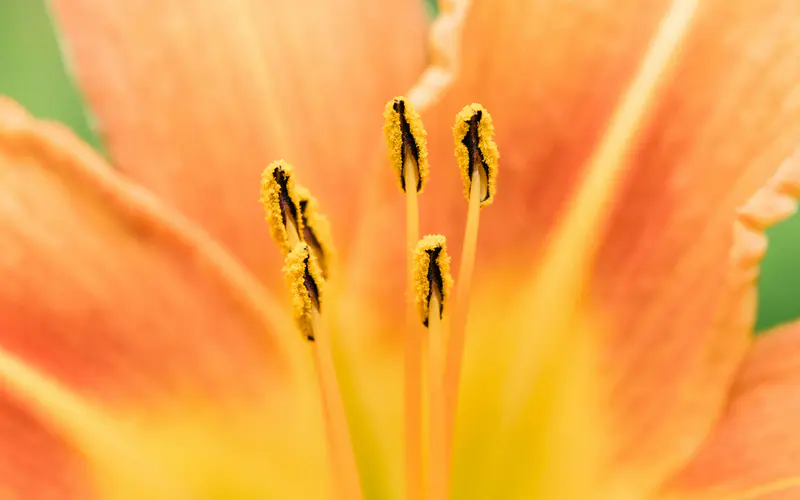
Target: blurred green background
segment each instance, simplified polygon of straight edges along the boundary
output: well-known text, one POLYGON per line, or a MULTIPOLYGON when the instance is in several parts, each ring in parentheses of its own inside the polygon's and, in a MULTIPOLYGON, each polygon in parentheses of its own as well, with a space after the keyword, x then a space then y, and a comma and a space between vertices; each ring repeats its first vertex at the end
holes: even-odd
MULTIPOLYGON (((74 84, 69 78, 60 54, 53 28, 46 11, 44 0, 0 0, 0 93, 11 96, 22 103, 35 115, 62 121, 99 149, 101 143, 90 127, 81 97, 74 84)), ((800 217, 794 217, 768 230, 770 246, 763 264, 759 299, 758 330, 763 330, 780 323, 800 317, 800 217)), ((435 0, 423 0, 432 16, 437 12, 435 0)))

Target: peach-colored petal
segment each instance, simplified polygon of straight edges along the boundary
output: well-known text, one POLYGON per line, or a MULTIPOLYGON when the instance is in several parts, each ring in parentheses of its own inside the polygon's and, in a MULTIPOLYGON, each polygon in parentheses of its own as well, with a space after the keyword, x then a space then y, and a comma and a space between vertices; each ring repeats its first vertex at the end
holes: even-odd
POLYGON ((333 215, 334 231, 340 246, 346 245, 354 208, 353 185, 358 183, 358 175, 383 151, 380 139, 381 113, 385 100, 409 87, 425 63, 424 18, 419 0, 392 2, 324 0, 298 3, 292 0, 164 1, 71 0, 54 2, 55 15, 66 36, 66 45, 81 84, 96 115, 114 162, 120 169, 199 222, 261 278, 279 283, 280 258, 269 240, 257 198, 259 173, 272 160, 284 158, 298 167, 298 177, 320 200, 323 211, 333 215))
POLYGON ((763 229, 794 213, 795 204, 786 194, 796 194, 799 176, 797 158, 784 162, 800 144, 800 95, 797 91, 800 65, 791 54, 800 49, 800 18, 797 3, 790 0, 761 3, 720 1, 699 3, 698 19, 686 43, 684 60, 656 108, 651 125, 645 128, 632 160, 634 168, 610 222, 610 230, 600 251, 595 298, 608 309, 613 327, 608 338, 604 372, 614 387, 611 402, 622 433, 617 458, 623 462, 645 464, 638 472, 653 478, 679 464, 695 447, 718 412, 731 377, 751 336, 755 313, 755 281, 764 248, 763 229))
POLYGON ((88 487, 88 479, 82 465, 81 457, 59 437, 54 435, 35 418, 18 405, 17 401, 11 400, 4 393, 0 393, 0 475, 0 498, 11 500, 89 500, 91 493, 88 487))
MULTIPOLYGON (((752 323, 754 263, 760 258, 763 224, 755 224, 736 213, 800 143, 800 64, 794 55, 800 48, 800 17, 794 0, 762 2, 715 0, 701 3, 684 44, 682 58, 663 84, 635 138, 630 143, 630 169, 609 217, 608 235, 599 244, 599 263, 592 290, 611 327, 604 341, 604 370, 618 441, 613 460, 621 471, 636 464, 636 475, 649 484, 679 465, 695 449, 721 404, 723 392, 746 347, 752 323), (741 239, 730 260, 736 223, 741 239)), ((454 114, 466 103, 479 102, 491 112, 501 157, 495 205, 483 209, 475 286, 480 287, 499 266, 530 270, 582 177, 582 169, 604 134, 606 121, 637 67, 668 1, 504 2, 475 0, 464 26, 460 76, 437 104, 422 112, 428 132, 431 178, 421 204, 426 215, 422 232, 444 232, 457 250, 461 240, 466 207, 453 157, 450 131, 454 114)), ((402 235, 380 220, 390 215, 402 221, 402 200, 397 200, 387 175, 384 199, 397 201, 397 206, 379 208, 369 235, 395 252, 365 274, 367 281, 396 303, 402 296, 401 278, 392 283, 388 263, 402 261, 402 235), (380 285, 369 277, 380 276, 380 285)))
POLYGON ((3 195, 0 205, 3 250, 0 262, 4 278, 0 293, 0 340, 5 348, 33 358, 72 383, 90 386, 104 393, 129 384, 132 388, 147 381, 146 376, 165 384, 187 384, 215 391, 229 388, 215 385, 234 375, 241 376, 242 389, 249 381, 260 384, 278 383, 292 373, 287 354, 298 349, 284 331, 276 331, 283 320, 262 289, 198 229, 161 206, 151 195, 119 179, 96 154, 61 127, 22 116, 18 105, 0 99, 0 161, 3 195), (195 380, 181 380, 187 373, 197 375, 195 380))
POLYGON ((748 354, 735 381, 725 413, 697 454, 683 471, 667 485, 666 490, 671 495, 684 494, 687 498, 710 499, 796 499, 800 494, 800 433, 797 428, 800 415, 800 323, 795 322, 777 328, 759 337, 748 354))
MULTIPOLYGON (((0 285, 0 347, 95 406, 99 405, 115 422, 135 425, 132 442, 144 447, 173 446, 155 454, 187 467, 188 453, 208 468, 211 458, 222 462, 233 446, 244 457, 251 452, 240 444, 248 441, 261 461, 271 453, 282 455, 281 469, 287 481, 296 479, 295 472, 310 467, 324 476, 323 448, 319 443, 321 425, 303 340, 261 285, 198 228, 166 208, 144 190, 121 179, 89 148, 60 126, 32 120, 13 102, 0 98, 0 247, 0 273, 5 277, 0 285), (289 439, 300 427, 307 437, 289 439), (224 422, 225 432, 215 428, 224 422)), ((0 386, 13 386, 14 376, 3 364, 0 386)), ((32 406, 51 404, 44 397, 32 406)))
MULTIPOLYGON (((421 200, 423 234, 444 232, 456 248, 460 248, 467 205, 462 192, 453 150, 452 128, 455 115, 465 105, 475 101, 485 106, 492 115, 500 154, 500 164, 496 203, 482 211, 477 273, 508 255, 530 255, 550 229, 562 203, 576 182, 578 168, 589 154, 607 118, 638 63, 668 0, 653 2, 611 2, 603 0, 584 2, 517 2, 478 0, 471 2, 458 1, 455 9, 448 13, 450 20, 431 33, 435 41, 447 30, 461 32, 459 62, 449 61, 450 71, 457 67, 457 77, 437 101, 421 110, 428 135, 432 158, 429 185, 421 200), (463 3, 471 3, 465 19, 461 12, 463 3)), ((374 197, 376 207, 372 207, 363 246, 373 256, 374 241, 381 241, 381 273, 368 272, 367 279, 378 274, 382 280, 377 285, 393 301, 402 294, 403 274, 391 272, 391 265, 402 260, 404 234, 385 219, 403 220, 403 199, 396 194, 388 167, 374 197)))

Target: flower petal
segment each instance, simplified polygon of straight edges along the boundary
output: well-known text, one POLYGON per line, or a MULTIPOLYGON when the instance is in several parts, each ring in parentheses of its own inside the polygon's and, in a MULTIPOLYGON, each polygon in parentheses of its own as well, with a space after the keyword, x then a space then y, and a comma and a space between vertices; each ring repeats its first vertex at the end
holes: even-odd
POLYGON ((12 500, 20 499, 43 500, 85 500, 93 498, 88 487, 89 482, 82 464, 82 458, 61 439, 50 431, 39 421, 4 394, 0 394, 0 433, 3 437, 0 441, 0 498, 12 500))
MULTIPOLYGON (((324 454, 320 445, 321 426, 309 362, 300 337, 282 311, 256 281, 198 228, 167 209, 147 192, 121 179, 89 148, 61 127, 33 120, 12 102, 0 99, 0 240, 3 250, 0 255, 0 347, 64 386, 70 391, 117 418, 112 420, 136 427, 133 442, 145 447, 167 442, 164 435, 173 435, 173 452, 211 467, 209 456, 220 463, 233 454, 228 441, 271 444, 257 454, 286 453, 282 467, 287 482, 297 475, 288 471, 324 471, 324 454), (230 423, 227 435, 214 427, 218 420, 230 423), (287 439, 303 429, 303 438, 287 439)), ((9 374, 2 370, 5 387, 9 374)))
MULTIPOLYGON (((599 263, 592 290, 612 325, 603 338, 603 375, 619 439, 612 457, 618 471, 630 466, 643 482, 653 484, 688 457, 702 439, 721 405, 725 389, 747 345, 755 305, 753 297, 754 266, 763 251, 760 231, 775 218, 737 216, 737 211, 776 171, 781 163, 800 143, 800 97, 796 84, 800 75, 800 63, 794 55, 800 48, 800 18, 794 0, 775 0, 765 3, 719 0, 701 3, 683 47, 683 57, 650 104, 648 117, 629 145, 631 167, 611 212, 606 236, 599 246, 599 263), (741 237, 730 257, 736 223, 741 237), (726 307, 731 316, 718 315, 726 307)), ((476 0, 464 26, 461 77, 436 105, 425 113, 431 166, 453 164, 449 133, 452 117, 464 104, 477 100, 491 112, 501 156, 496 204, 483 210, 475 287, 481 284, 498 264, 526 269, 532 266, 582 178, 583 166, 603 138, 605 122, 630 79, 668 2, 607 1, 571 2, 493 2, 476 0)), ((463 228, 458 221, 466 206, 454 167, 449 178, 432 170, 426 196, 437 201, 428 213, 430 226, 448 235, 457 249, 463 228)), ((372 270, 384 280, 387 273, 372 270)))
POLYGON ((4 194, 0 207, 4 251, 0 260, 5 278, 0 289, 0 330, 4 346, 15 352, 34 356, 76 383, 119 386, 121 381, 136 382, 125 369, 149 367, 151 375, 162 374, 161 383, 196 368, 213 368, 226 377, 239 370, 255 368, 264 383, 291 375, 288 354, 300 348, 275 330, 286 324, 269 296, 242 269, 198 229, 166 209, 149 194, 119 179, 93 152, 60 126, 27 118, 16 104, 0 99, 0 172, 4 194), (134 366, 112 362, 121 354, 134 366), (100 369, 106 377, 95 377, 100 369))
POLYGON ((272 159, 285 158, 298 167, 300 181, 308 186, 332 216, 339 243, 346 243, 356 199, 350 196, 363 171, 381 151, 381 110, 386 99, 408 87, 424 65, 424 18, 420 1, 388 2, 321 0, 311 2, 236 0, 224 2, 213 1, 150 0, 131 3, 99 0, 54 1, 55 15, 65 33, 78 78, 97 117, 116 166, 200 223, 261 278, 280 283, 280 258, 270 242, 257 199, 260 172, 272 159))
POLYGON ((797 431, 797 418, 800 413, 800 323, 794 322, 777 328, 759 337, 746 358, 734 384, 726 411, 707 440, 689 464, 666 488, 667 496, 682 494, 688 498, 777 499, 797 498, 800 488, 800 437, 797 431))

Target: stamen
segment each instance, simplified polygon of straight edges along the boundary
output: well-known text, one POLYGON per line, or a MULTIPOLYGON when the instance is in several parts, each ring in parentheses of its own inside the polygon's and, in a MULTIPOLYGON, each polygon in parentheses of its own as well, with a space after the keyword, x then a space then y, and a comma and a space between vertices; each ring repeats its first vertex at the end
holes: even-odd
POLYGON ((422 430, 421 385, 422 381, 421 346, 420 331, 414 318, 413 289, 413 251, 419 237, 419 212, 417 195, 423 188, 428 175, 426 131, 418 114, 411 103, 405 97, 397 97, 387 103, 384 114, 385 119, 384 134, 387 143, 390 163, 398 176, 401 189, 406 195, 407 306, 404 363, 404 390, 406 446, 405 450, 406 466, 406 499, 415 500, 422 497, 422 430), (416 186, 416 189, 406 189, 407 186, 416 186))
POLYGON ((288 254, 298 241, 302 241, 303 228, 302 220, 299 216, 299 209, 294 181, 292 177, 292 166, 283 160, 272 162, 263 172, 261 182, 261 194, 260 201, 263 206, 271 235, 284 254, 288 254))
POLYGON ((456 117, 454 128, 455 148, 456 159, 464 184, 465 196, 469 201, 474 185, 474 174, 477 169, 481 181, 480 202, 481 207, 491 204, 496 191, 496 179, 498 167, 499 151, 493 139, 494 131, 493 123, 490 115, 480 104, 474 103, 464 107, 456 117))
POLYGON ((412 185, 416 186, 416 192, 421 192, 428 177, 428 169, 427 134, 420 117, 410 102, 405 97, 397 97, 387 103, 384 114, 385 121, 384 133, 388 148, 390 163, 396 171, 400 184, 401 189, 404 193, 408 184, 407 168, 411 166, 415 171, 412 185))
POLYGON ((302 334, 311 342, 315 367, 317 373, 325 419, 326 431, 334 478, 337 485, 340 500, 361 499, 362 494, 343 403, 333 360, 329 332, 320 317, 323 303, 324 283, 320 268, 308 244, 301 242, 296 244, 287 256, 284 270, 290 290, 295 319, 302 334))
POLYGON ((499 163, 499 151, 493 139, 494 129, 491 117, 486 109, 474 103, 463 108, 456 118, 454 130, 455 153, 468 201, 468 211, 458 277, 458 286, 456 291, 455 310, 452 329, 448 339, 444 379, 444 390, 447 404, 446 423, 448 424, 445 449, 448 454, 446 465, 451 463, 449 455, 450 451, 457 403, 458 385, 465 341, 465 333, 470 304, 472 280, 474 269, 479 230, 480 209, 493 201, 496 190, 496 181, 499 163))
POLYGON ((315 337, 312 322, 312 313, 319 313, 321 306, 321 294, 324 283, 321 274, 321 270, 316 261, 311 255, 309 245, 300 241, 287 256, 284 271, 290 291, 294 317, 298 327, 305 337, 310 341, 314 341, 315 337))
POLYGON ((330 225, 326 217, 319 212, 319 205, 317 201, 305 187, 296 184, 295 189, 303 232, 303 240, 308 244, 317 260, 322 271, 323 278, 329 279, 335 256, 335 252, 330 225))
POLYGON ((421 321, 428 329, 427 341, 428 365, 429 415, 428 440, 428 500, 443 500, 447 497, 449 468, 447 464, 448 456, 446 449, 448 441, 446 435, 446 404, 444 392, 444 335, 442 323, 446 303, 452 287, 452 279, 450 275, 450 259, 447 253, 445 237, 440 235, 427 235, 416 245, 414 266, 416 301, 421 321))
POLYGON ((450 275, 450 259, 446 249, 446 238, 441 235, 427 235, 420 240, 416 247, 414 254, 414 272, 415 294, 418 313, 424 326, 428 327, 432 315, 442 318, 453 281, 450 275), (438 310, 430 310, 433 298, 438 298, 438 310))

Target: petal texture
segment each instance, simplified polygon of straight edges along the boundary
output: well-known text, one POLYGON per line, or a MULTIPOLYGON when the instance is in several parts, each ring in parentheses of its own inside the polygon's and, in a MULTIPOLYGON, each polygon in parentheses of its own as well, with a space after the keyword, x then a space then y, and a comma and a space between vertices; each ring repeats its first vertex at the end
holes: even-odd
POLYGON ((666 488, 670 495, 702 499, 728 498, 735 499, 795 499, 800 493, 800 434, 797 430, 797 419, 800 414, 800 324, 792 323, 774 329, 759 337, 747 357, 733 387, 725 413, 710 436, 688 466, 666 488))
POLYGON ((171 1, 118 2, 110 0, 54 1, 55 14, 64 33, 77 75, 97 118, 116 166, 199 222, 259 276, 279 283, 280 258, 269 240, 258 201, 258 176, 270 161, 283 157, 298 167, 300 180, 320 199, 323 211, 332 213, 340 246, 346 242, 350 226, 347 222, 354 209, 353 185, 381 149, 381 113, 385 100, 409 87, 424 63, 424 18, 420 1, 383 2, 317 0, 300 4, 291 0, 171 1))
POLYGON ((0 397, 0 433, 3 437, 0 441, 0 498, 11 500, 87 500, 94 498, 88 486, 88 477, 81 457, 60 438, 56 436, 36 419, 3 393, 0 397))
POLYGON ((0 331, 5 347, 15 352, 33 355, 75 383, 104 385, 107 381, 118 386, 125 373, 125 362, 135 362, 163 375, 163 383, 193 367, 217 368, 228 377, 240 369, 259 368, 264 382, 290 376, 287 354, 294 344, 276 332, 282 310, 271 310, 277 318, 266 315, 270 303, 262 289, 247 281, 249 276, 196 228, 164 209, 151 195, 120 180, 94 153, 59 126, 38 122, 21 114, 13 103, 1 100, 0 147, 4 194, 1 207, 4 282, 0 331), (125 357, 118 366, 112 363, 117 355, 125 357), (107 377, 97 377, 99 369, 107 377))
MULTIPOLYGON (((233 487, 243 481, 211 472, 231 469, 230 459, 247 456, 262 467, 260 474, 273 474, 269 458, 272 453, 286 457, 269 485, 279 489, 309 467, 325 477, 318 406, 300 336, 258 283, 199 229, 164 207, 147 192, 122 180, 89 148, 61 127, 33 120, 12 102, 0 99, 0 248, 0 272, 5 277, 0 288, 0 346, 110 416, 128 432, 125 442, 164 462, 166 470, 186 468, 214 485, 200 484, 197 489, 233 487), (295 437, 301 428, 309 441, 295 437)), ((9 447, 26 434, 5 435, 9 447)), ((308 486, 318 494, 325 481, 308 486)), ((79 444, 86 436, 64 436, 79 444)))
MULTIPOLYGON (((736 212, 769 180, 800 143, 800 95, 797 91, 800 63, 793 55, 800 47, 798 4, 790 0, 775 0, 765 3, 721 0, 701 2, 683 45, 682 57, 649 104, 648 116, 628 145, 629 171, 612 206, 605 237, 598 242, 598 264, 591 291, 608 326, 601 338, 603 394, 612 409, 615 444, 609 460, 618 474, 609 475, 609 481, 627 484, 633 478, 650 488, 693 453, 721 408, 725 391, 748 345, 755 308, 753 286, 764 244, 761 230, 776 219, 762 212, 755 218, 736 212)), ((453 116, 465 104, 478 101, 492 113, 501 157, 496 202, 483 211, 475 287, 488 282, 498 268, 531 269, 582 179, 586 162, 604 138, 606 122, 639 64, 657 23, 671 2, 544 2, 494 2, 475 0, 463 28, 460 76, 437 104, 422 113, 427 128, 431 168, 430 181, 421 205, 427 214, 427 232, 444 232, 457 250, 462 235, 465 203, 454 164, 450 134, 453 116)), ((404 247, 393 227, 379 222, 389 216, 402 219, 402 199, 394 206, 377 209, 370 235, 398 252, 363 275, 382 277, 374 287, 396 302, 403 295, 400 276, 392 286, 390 261, 399 262, 404 247)), ((385 179, 386 200, 393 181, 385 179)))

